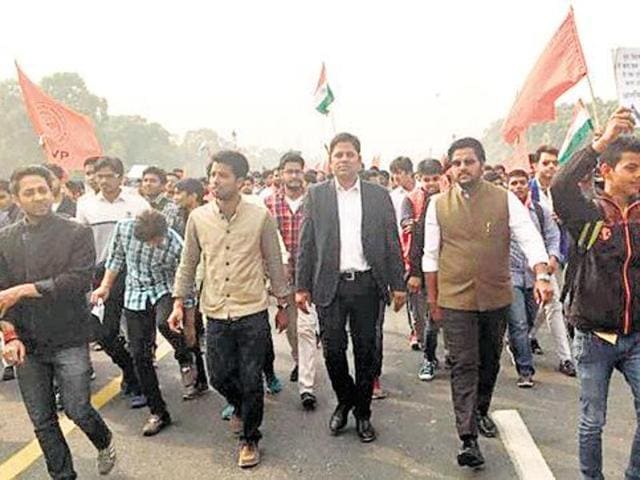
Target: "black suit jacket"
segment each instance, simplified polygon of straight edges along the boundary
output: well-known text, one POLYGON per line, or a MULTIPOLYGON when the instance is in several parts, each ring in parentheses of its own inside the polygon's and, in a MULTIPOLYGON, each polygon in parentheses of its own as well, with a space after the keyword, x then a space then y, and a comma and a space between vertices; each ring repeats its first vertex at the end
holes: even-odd
POLYGON ((76 216, 76 202, 67 196, 65 194, 56 212, 57 214, 61 214, 73 218, 76 216))
MULTIPOLYGON (((335 181, 328 181, 311 187, 304 201, 304 218, 301 232, 296 271, 296 286, 298 290, 306 290, 311 292, 313 303, 321 307, 329 305, 336 296, 340 272, 340 241, 337 196, 335 181)), ((405 286, 403 278, 404 270, 395 214, 388 192, 380 186, 361 180, 362 218, 362 239, 364 255, 371 268, 373 276, 381 296, 387 304, 390 300, 389 291, 405 291, 405 286)))

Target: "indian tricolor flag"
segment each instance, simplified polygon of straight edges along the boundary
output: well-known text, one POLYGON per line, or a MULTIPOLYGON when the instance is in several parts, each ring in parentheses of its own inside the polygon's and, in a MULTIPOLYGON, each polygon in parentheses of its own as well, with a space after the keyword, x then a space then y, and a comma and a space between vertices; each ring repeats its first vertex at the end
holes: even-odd
POLYGON ((593 130, 593 124, 591 118, 587 109, 581 100, 578 100, 573 113, 573 118, 566 136, 559 154, 559 164, 565 164, 571 157, 582 145, 593 130))
POLYGON ((334 96, 332 91, 328 84, 326 74, 326 68, 323 62, 320 75, 314 95, 315 99, 315 107, 317 111, 325 115, 329 114, 329 106, 334 102, 334 96))

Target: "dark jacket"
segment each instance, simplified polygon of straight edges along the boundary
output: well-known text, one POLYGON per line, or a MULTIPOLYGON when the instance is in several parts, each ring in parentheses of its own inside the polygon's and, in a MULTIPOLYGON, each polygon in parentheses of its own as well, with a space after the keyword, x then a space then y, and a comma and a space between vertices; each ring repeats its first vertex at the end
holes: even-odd
POLYGON ((567 164, 556 174, 551 188, 556 212, 568 230, 573 243, 568 290, 570 299, 569 320, 580 330, 589 331, 593 330, 624 334, 640 331, 640 201, 631 202, 624 211, 606 195, 601 194, 589 201, 581 192, 578 183, 585 175, 593 170, 597 164, 598 154, 589 146, 575 154, 567 164))
POLYGON ((24 299, 7 312, 5 319, 14 324, 18 334, 29 352, 49 352, 89 342, 91 329, 87 295, 90 291, 95 261, 95 248, 90 228, 56 214, 52 214, 37 225, 30 225, 24 220, 0 230, 0 290, 27 283, 34 283, 42 298, 24 299))
POLYGON ((63 195, 63 198, 56 212, 58 214, 65 215, 71 218, 75 218, 77 207, 76 202, 66 195, 63 195))
POLYGON ((8 209, 0 213, 0 228, 10 225, 17 222, 23 218, 23 212, 17 204, 13 203, 8 209))
MULTIPOLYGON (((340 273, 340 241, 338 208, 335 181, 328 181, 311 187, 304 201, 304 217, 301 233, 296 272, 296 288, 311 292, 313 303, 321 307, 328 306, 333 300, 337 292, 340 273)), ((389 290, 405 291, 403 276, 404 271, 395 213, 388 192, 381 187, 365 181, 361 181, 362 215, 362 239, 364 256, 371 267, 373 277, 383 300, 389 304, 390 298, 389 290)))

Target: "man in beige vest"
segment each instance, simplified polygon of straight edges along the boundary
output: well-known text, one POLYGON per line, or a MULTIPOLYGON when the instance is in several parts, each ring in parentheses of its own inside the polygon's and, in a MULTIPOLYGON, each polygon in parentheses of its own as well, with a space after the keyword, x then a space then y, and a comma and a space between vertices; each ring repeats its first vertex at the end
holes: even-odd
POLYGON ((431 313, 435 321, 443 321, 452 363, 452 394, 458 434, 463 443, 457 458, 459 466, 477 467, 485 463, 477 442, 478 431, 486 437, 496 437, 497 430, 488 413, 498 373, 508 310, 512 297, 509 263, 509 248, 511 236, 522 249, 536 274, 535 290, 538 301, 547 301, 552 294, 547 266, 548 258, 542 238, 534 226, 526 209, 511 192, 482 180, 485 152, 480 142, 472 138, 462 138, 454 142, 449 149, 448 154, 454 186, 431 201, 426 212, 423 268, 431 313))

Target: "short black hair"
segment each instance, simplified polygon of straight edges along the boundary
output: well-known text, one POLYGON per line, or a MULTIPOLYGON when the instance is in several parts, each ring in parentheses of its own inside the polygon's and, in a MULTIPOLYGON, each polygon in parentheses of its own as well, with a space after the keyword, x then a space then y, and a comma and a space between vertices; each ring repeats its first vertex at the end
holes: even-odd
POLYGON ((10 182, 6 180, 0 180, 0 191, 11 193, 10 186, 10 182))
POLYGON ((57 164, 53 163, 46 163, 45 166, 48 170, 50 170, 53 174, 58 180, 62 180, 64 177, 66 172, 65 172, 64 168, 57 164))
POLYGON ((197 198, 198 203, 202 203, 204 198, 205 190, 203 185, 201 181, 197 179, 193 178, 185 178, 178 181, 175 186, 176 191, 185 192, 190 195, 191 194, 195 194, 197 198))
POLYGON ((80 181, 76 181, 70 180, 66 182, 66 186, 69 191, 74 194, 81 195, 85 192, 85 188, 83 183, 80 181))
POLYGON ((147 209, 142 212, 136 217, 134 225, 134 234, 135 238, 143 242, 146 242, 159 237, 164 237, 168 230, 168 225, 165 216, 159 211, 152 209, 147 209))
POLYGON ((119 158, 115 157, 106 156, 102 156, 95 164, 95 170, 97 171, 106 168, 110 169, 111 171, 120 176, 124 176, 124 167, 122 162, 119 158))
POLYGON ((167 176, 166 172, 162 169, 156 166, 150 166, 146 168, 145 168, 143 172, 142 173, 142 177, 146 176, 147 175, 153 175, 158 177, 160 181, 161 184, 166 184, 167 180, 167 176))
POLYGON ((92 157, 88 157, 84 160, 83 165, 85 168, 89 165, 94 165, 98 162, 101 157, 99 156, 90 156, 92 157))
POLYGON ((394 159, 390 164, 389 168, 392 173, 396 173, 400 171, 410 174, 414 173, 413 172, 413 163, 409 157, 401 156, 394 159))
POLYGON ((553 155, 558 157, 560 151, 556 148, 548 145, 541 145, 536 151, 530 159, 532 163, 537 164, 540 160, 542 154, 545 153, 553 155))
POLYGON ((485 181, 493 183, 494 182, 501 179, 502 178, 499 173, 498 173, 493 170, 485 173, 484 172, 483 178, 485 181))
POLYGON ((390 180, 390 175, 388 171, 384 170, 378 170, 379 175, 385 178, 385 179, 388 183, 390 180))
POLYGON ((331 155, 334 149, 338 143, 350 143, 354 148, 359 155, 361 152, 361 147, 360 140, 354 135, 346 132, 342 132, 334 136, 330 143, 329 150, 329 156, 331 155))
POLYGON ((43 166, 39 165, 33 165, 16 169, 11 175, 10 182, 11 193, 17 196, 19 192, 20 181, 27 176, 39 176, 45 180, 50 189, 52 189, 53 175, 50 170, 43 166))
POLYGON ((371 181, 372 178, 381 176, 381 172, 379 170, 372 168, 371 168, 367 170, 362 170, 361 175, 362 180, 369 181, 371 181))
POLYGON ((207 167, 207 176, 210 177, 213 163, 221 163, 229 166, 232 170, 236 179, 245 178, 247 177, 249 170, 249 164, 247 158, 242 153, 231 150, 223 150, 212 155, 211 160, 207 167))
POLYGON ((470 137, 466 137, 454 141, 448 149, 447 156, 450 163, 454 153, 458 150, 467 148, 471 148, 474 152, 479 161, 483 164, 486 163, 486 158, 485 151, 480 141, 474 138, 470 137))
POLYGON ((443 168, 440 162, 436 159, 426 159, 418 163, 417 169, 417 173, 421 175, 442 175, 443 171, 443 168))
POLYGON ((182 168, 174 168, 172 171, 174 174, 181 173, 183 174, 184 173, 184 169, 182 168))
POLYGON ((286 163, 298 163, 303 170, 305 166, 305 162, 300 152, 296 151, 288 151, 281 157, 278 169, 283 170, 286 163))
POLYGON ((608 145, 604 152, 600 156, 600 163, 609 165, 611 168, 615 168, 621 158, 623 153, 629 152, 636 153, 640 153, 640 139, 632 136, 622 136, 615 140, 615 141, 608 145))
POLYGON ((519 178, 523 177, 529 179, 529 175, 525 170, 521 169, 513 169, 515 170, 511 170, 508 174, 508 179, 515 178, 519 178))
POLYGON ((311 170, 307 170, 304 174, 304 181, 308 184, 313 184, 317 183, 317 173, 315 170, 309 169, 311 170))
POLYGON ((499 170, 503 172, 501 173, 506 173, 506 169, 504 165, 500 164, 496 164, 493 168, 495 171, 499 170))

